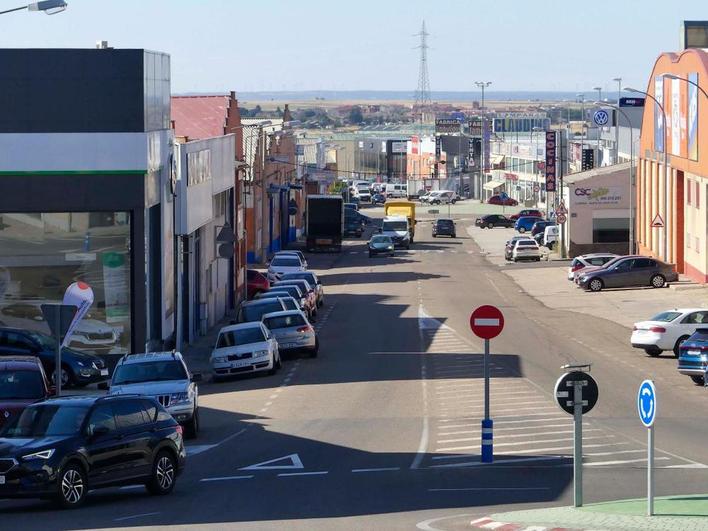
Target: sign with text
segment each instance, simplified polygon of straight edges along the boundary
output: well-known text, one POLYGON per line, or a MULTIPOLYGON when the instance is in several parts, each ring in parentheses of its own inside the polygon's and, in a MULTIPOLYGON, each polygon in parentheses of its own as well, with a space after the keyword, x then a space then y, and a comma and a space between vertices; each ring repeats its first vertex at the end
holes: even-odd
POLYGON ((555 131, 546 131, 545 160, 546 192, 556 192, 556 135, 555 131))
POLYGON ((456 119, 451 118, 449 119, 437 119, 435 123, 435 133, 460 133, 461 129, 461 122, 456 119))
POLYGON ((485 172, 489 171, 490 167, 491 141, 491 123, 487 118, 483 118, 483 171, 485 172))
POLYGON ((474 119, 469 122, 469 135, 476 137, 482 137, 482 119, 474 119))
POLYGON ((600 186, 592 187, 576 186, 571 195, 573 205, 601 205, 618 204, 622 199, 623 187, 608 187, 600 186))

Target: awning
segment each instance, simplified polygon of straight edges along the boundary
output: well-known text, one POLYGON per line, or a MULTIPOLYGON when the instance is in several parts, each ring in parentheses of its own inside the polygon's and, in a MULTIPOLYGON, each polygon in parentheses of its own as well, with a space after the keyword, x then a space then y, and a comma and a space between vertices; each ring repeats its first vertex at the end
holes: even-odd
POLYGON ((491 164, 494 165, 499 165, 503 163, 505 159, 505 155, 501 154, 491 155, 491 164))
POLYGON ((505 184, 505 183, 506 182, 502 181, 493 180, 483 184, 483 188, 486 190, 492 190, 505 184))

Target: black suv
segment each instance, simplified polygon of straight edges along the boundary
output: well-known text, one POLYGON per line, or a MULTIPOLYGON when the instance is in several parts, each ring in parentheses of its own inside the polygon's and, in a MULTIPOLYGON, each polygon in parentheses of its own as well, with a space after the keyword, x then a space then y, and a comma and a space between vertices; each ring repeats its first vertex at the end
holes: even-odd
POLYGON ((491 229, 495 227, 500 227, 513 228, 515 224, 515 221, 502 215, 496 214, 489 214, 491 215, 486 215, 481 218, 477 218, 475 221, 475 226, 482 228, 487 228, 491 229))
POLYGON ((452 219, 441 218, 434 221, 432 229, 432 236, 434 237, 446 235, 456 239, 456 228, 454 223, 452 219))
POLYGON ((152 494, 163 495, 173 490, 177 476, 184 467, 186 456, 181 427, 154 398, 134 395, 100 397, 91 396, 55 398, 30 405, 0 432, 0 498, 52 498, 65 508, 76 508, 84 502, 89 489, 128 484, 144 484, 152 494))

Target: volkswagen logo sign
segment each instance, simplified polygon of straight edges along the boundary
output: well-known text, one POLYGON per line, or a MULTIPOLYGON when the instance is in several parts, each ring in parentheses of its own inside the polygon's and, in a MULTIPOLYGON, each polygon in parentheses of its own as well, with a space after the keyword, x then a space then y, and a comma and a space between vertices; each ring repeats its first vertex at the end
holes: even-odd
POLYGON ((607 111, 601 109, 596 111, 593 115, 593 120, 596 125, 600 126, 604 126, 608 124, 609 120, 609 115, 607 111))

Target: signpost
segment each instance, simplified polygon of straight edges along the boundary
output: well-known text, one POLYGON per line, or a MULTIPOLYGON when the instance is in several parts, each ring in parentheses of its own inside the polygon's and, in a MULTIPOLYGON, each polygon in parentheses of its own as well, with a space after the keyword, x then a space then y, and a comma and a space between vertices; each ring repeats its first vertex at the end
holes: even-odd
POLYGON ((607 125, 609 121, 609 115, 607 111, 602 109, 596 111, 593 115, 593 120, 596 125, 600 127, 607 125))
POLYGON ((599 395, 597 383, 586 371, 590 370, 591 364, 568 364, 561 368, 569 371, 562 375, 555 384, 554 395, 558 404, 563 411, 573 415, 574 421, 574 507, 581 507, 583 503, 582 474, 582 416, 592 410, 596 403, 599 395))
POLYGON ((61 386, 62 382, 61 373, 61 348, 69 329, 73 322, 78 310, 77 306, 64 304, 42 304, 41 308, 44 318, 48 325, 52 335, 55 340, 55 369, 54 382, 56 390, 56 396, 61 396, 61 386))
POLYGON ((637 396, 637 407, 640 420, 644 426, 648 428, 647 463, 647 515, 652 517, 654 510, 654 431, 653 426, 655 421, 657 408, 657 396, 655 387, 653 381, 649 380, 644 380, 640 385, 637 396))
POLYGON ((481 425, 482 430, 481 443, 481 463, 493 463, 493 422, 490 416, 490 374, 489 359, 490 355, 489 340, 499 335, 504 327, 504 318, 502 312, 494 306, 484 305, 475 309, 470 317, 470 326, 474 334, 484 340, 484 418, 481 425))

